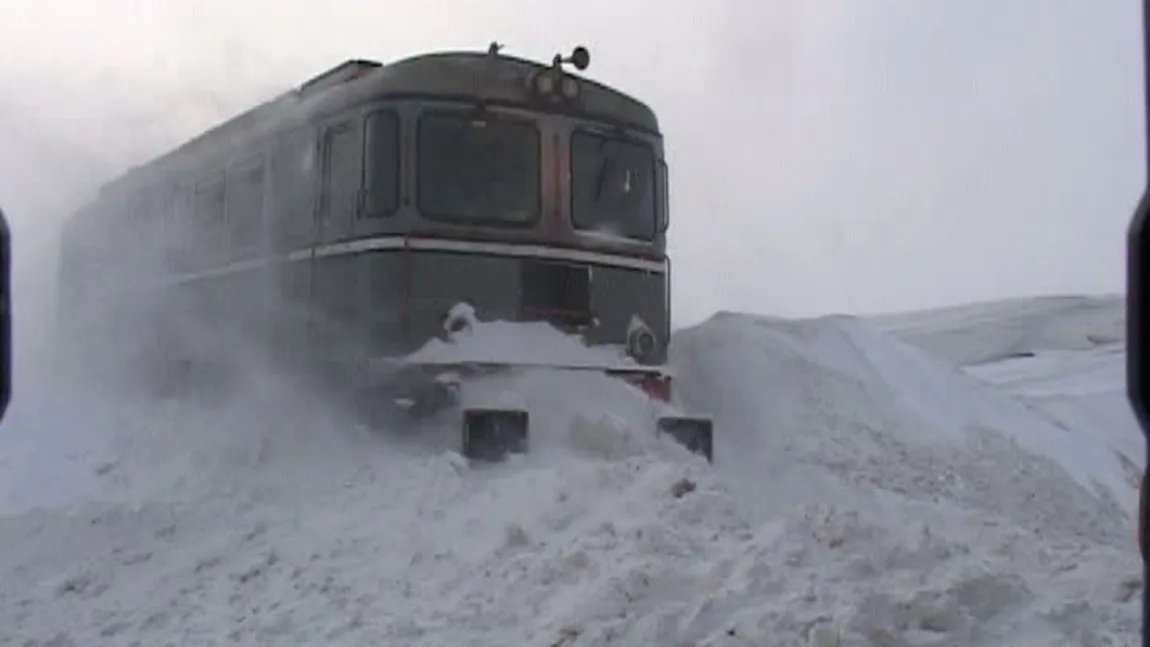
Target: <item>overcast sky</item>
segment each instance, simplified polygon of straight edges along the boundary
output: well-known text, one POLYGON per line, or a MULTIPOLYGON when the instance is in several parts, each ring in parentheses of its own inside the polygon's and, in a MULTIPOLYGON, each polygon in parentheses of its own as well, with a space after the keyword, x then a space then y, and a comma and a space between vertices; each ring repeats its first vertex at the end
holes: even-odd
POLYGON ((692 323, 720 309, 787 315, 899 310, 1018 295, 1122 291, 1125 230, 1142 178, 1138 4, 1092 0, 780 0, 578 0, 566 3, 526 0, 445 1, 347 0, 329 3, 299 0, 8 0, 0 4, 0 200, 14 226, 22 303, 48 293, 56 224, 108 175, 173 145, 241 109, 352 56, 389 60, 440 47, 481 49, 496 38, 514 55, 543 58, 585 43, 593 56, 588 74, 648 101, 662 119, 672 172, 676 323, 692 323))

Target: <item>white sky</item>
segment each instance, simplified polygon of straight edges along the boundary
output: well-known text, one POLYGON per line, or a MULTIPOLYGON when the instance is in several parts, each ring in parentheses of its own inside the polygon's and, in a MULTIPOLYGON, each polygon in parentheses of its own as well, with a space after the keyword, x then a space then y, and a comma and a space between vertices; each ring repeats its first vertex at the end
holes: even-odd
POLYGON ((676 323, 692 323, 721 308, 784 315, 889 311, 1016 295, 1122 291, 1125 229, 1143 177, 1138 3, 1091 0, 778 0, 584 0, 559 4, 544 1, 276 0, 6 0, 0 4, 0 202, 15 227, 19 286, 26 301, 50 291, 52 247, 59 219, 110 174, 160 151, 269 95, 353 56, 388 60, 441 47, 483 49, 493 38, 507 44, 508 53, 544 59, 582 43, 592 51, 590 75, 646 100, 662 118, 672 170, 676 323))

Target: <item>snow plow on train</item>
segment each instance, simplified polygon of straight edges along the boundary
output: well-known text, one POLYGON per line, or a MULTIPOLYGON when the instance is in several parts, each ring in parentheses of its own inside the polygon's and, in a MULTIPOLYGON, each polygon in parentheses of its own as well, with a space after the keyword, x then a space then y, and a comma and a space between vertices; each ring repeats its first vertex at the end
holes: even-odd
POLYGON ((468 394, 497 375, 547 368, 572 373, 597 372, 624 380, 661 408, 654 427, 711 459, 711 422, 674 410, 667 360, 670 340, 669 176, 658 121, 652 109, 629 95, 579 75, 591 60, 582 46, 546 65, 505 55, 494 42, 485 52, 436 52, 392 62, 349 60, 149 161, 107 184, 65 224, 60 251, 58 329, 89 368, 106 361, 134 364, 147 384, 209 383, 225 373, 238 348, 257 353, 277 368, 312 379, 374 416, 383 407, 387 425, 404 424, 457 410, 463 454, 492 460, 528 448, 531 407, 474 401, 468 394), (479 321, 547 326, 578 340, 582 355, 558 357, 524 351, 530 340, 516 333, 513 344, 470 344, 470 353, 450 355, 461 330, 479 321), (215 332, 185 344, 189 324, 215 332))
POLYGON ((379 420, 387 429, 417 426, 446 412, 458 420, 462 433, 459 446, 460 453, 472 460, 498 461, 509 455, 529 451, 530 406, 525 404, 508 405, 496 390, 473 387, 495 378, 521 378, 533 371, 604 375, 626 384, 650 403, 656 434, 667 436, 711 462, 713 458, 712 422, 708 417, 684 415, 663 410, 673 408, 672 388, 673 376, 668 368, 636 364, 617 348, 587 346, 549 326, 504 322, 480 322, 469 304, 458 304, 445 319, 443 336, 413 354, 400 358, 383 358, 372 364, 370 378, 356 380, 363 388, 358 404, 366 418, 379 420))

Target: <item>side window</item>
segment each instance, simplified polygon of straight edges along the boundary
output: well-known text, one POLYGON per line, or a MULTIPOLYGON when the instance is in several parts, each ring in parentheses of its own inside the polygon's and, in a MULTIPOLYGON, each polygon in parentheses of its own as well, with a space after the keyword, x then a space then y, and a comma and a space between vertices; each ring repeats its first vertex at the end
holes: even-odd
POLYGON ((315 181, 315 144, 309 130, 300 129, 287 134, 273 143, 270 159, 270 180, 272 188, 269 194, 273 202, 269 212, 276 214, 269 222, 275 249, 285 251, 297 246, 306 244, 312 231, 313 221, 313 201, 315 181))
POLYGON ((191 224, 194 238, 196 242, 193 253, 194 262, 198 266, 211 258, 213 254, 222 248, 224 230, 225 206, 225 184, 223 178, 217 177, 196 184, 193 206, 193 216, 191 224))
POLYGON ((365 121, 363 184, 364 190, 363 216, 370 218, 377 218, 391 215, 398 209, 399 163, 399 117, 394 111, 380 111, 369 114, 365 121))
POLYGON ((157 231, 158 246, 164 272, 169 274, 179 271, 179 254, 182 237, 180 233, 182 215, 179 209, 179 188, 175 185, 165 185, 163 189, 163 204, 161 221, 157 231))
POLYGON ((139 242, 139 257, 142 261, 148 257, 149 250, 153 249, 156 239, 154 235, 158 217, 154 198, 152 192, 146 191, 135 196, 131 199, 127 223, 131 237, 139 242))
POLYGON ((232 258, 247 258, 259 250, 262 234, 264 185, 264 167, 262 159, 258 159, 239 164, 228 171, 227 190, 228 233, 229 249, 234 250, 232 258))
POLYGON ((180 273, 190 271, 193 266, 190 260, 194 252, 195 240, 194 213, 192 207, 194 192, 188 187, 180 184, 174 188, 172 224, 167 229, 168 246, 171 251, 172 266, 176 272, 180 273))
POLYGON ((324 175, 321 216, 330 224, 346 223, 357 212, 359 184, 359 165, 361 150, 356 135, 356 129, 350 121, 327 128, 324 137, 324 175))
POLYGON ((158 265, 157 270, 163 271, 167 268, 166 263, 168 250, 166 246, 169 224, 171 217, 171 204, 170 187, 166 184, 162 184, 155 190, 155 211, 149 244, 153 250, 153 257, 158 265))

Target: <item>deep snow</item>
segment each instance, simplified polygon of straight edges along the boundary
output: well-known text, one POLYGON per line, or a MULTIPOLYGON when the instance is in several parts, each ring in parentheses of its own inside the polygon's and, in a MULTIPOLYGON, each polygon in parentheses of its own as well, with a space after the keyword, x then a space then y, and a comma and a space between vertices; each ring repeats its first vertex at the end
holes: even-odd
POLYGON ((78 389, 52 391, 25 387, 0 435, 0 644, 105 645, 604 645, 1031 646, 1136 644, 1141 578, 1133 543, 1134 474, 1141 468, 1141 441, 1122 397, 1121 303, 1099 298, 1052 303, 1038 299, 868 320, 840 317, 795 321, 725 313, 677 335, 673 357, 685 408, 716 416, 716 453, 714 466, 652 433, 653 408, 630 385, 585 373, 530 371, 489 385, 532 408, 532 453, 501 465, 470 467, 458 455, 416 438, 383 438, 352 426, 286 385, 265 378, 215 410, 172 404, 114 407, 78 389))

